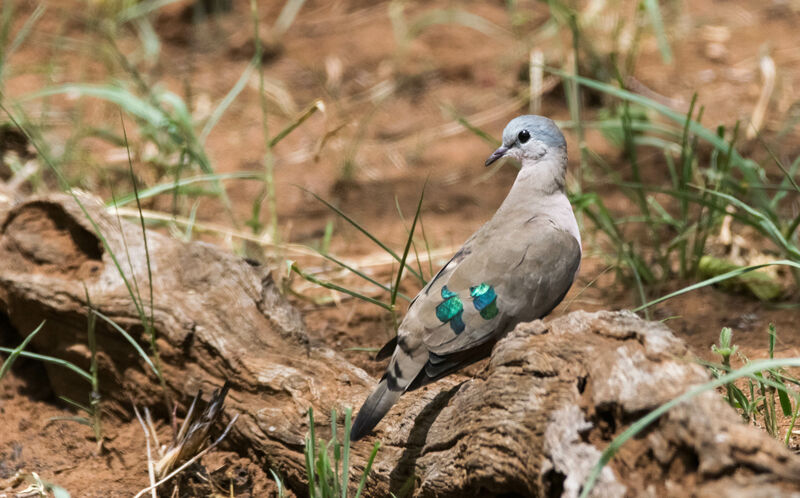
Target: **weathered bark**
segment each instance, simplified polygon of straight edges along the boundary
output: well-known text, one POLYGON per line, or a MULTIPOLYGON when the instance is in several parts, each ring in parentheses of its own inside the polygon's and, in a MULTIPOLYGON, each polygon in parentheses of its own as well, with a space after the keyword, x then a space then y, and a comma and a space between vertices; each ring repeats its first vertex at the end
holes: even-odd
MULTIPOLYGON (((709 377, 691 358, 685 345, 663 325, 642 320, 628 312, 573 313, 548 321, 522 324, 497 345, 487 366, 474 378, 452 377, 405 396, 379 426, 375 437, 383 441, 365 495, 385 496, 414 476, 418 496, 456 496, 512 494, 542 496, 575 496, 608 441, 641 415, 709 377)), ((267 271, 204 243, 184 243, 147 231, 154 299, 154 324, 168 391, 180 401, 231 380, 226 412, 241 414, 228 444, 279 471, 291 487, 301 490, 305 477, 302 447, 308 428, 306 410, 314 406, 320 435, 325 437, 330 409, 359 405, 376 381, 328 348, 309 343, 301 317, 280 295, 267 271)), ((90 196, 80 197, 108 244, 105 248, 86 216, 68 195, 34 198, 13 207, 0 202, 0 308, 20 335, 49 320, 32 344, 35 350, 88 365, 86 342, 87 291, 93 306, 129 330, 144 348, 149 347, 135 305, 110 255, 113 251, 131 286, 138 289, 149 315, 148 268, 141 229, 136 224, 118 221, 90 196)), ((764 433, 743 423, 715 392, 709 392, 671 410, 641 436, 629 442, 602 475, 594 491, 594 496, 705 495, 780 496, 800 489, 800 460, 764 433)), ((130 395, 142 403, 157 405, 163 393, 157 379, 122 336, 98 320, 99 343, 102 352, 104 397, 119 413, 128 413, 130 395)), ((79 398, 88 391, 84 383, 55 366, 48 369, 55 392, 79 398)), ((362 468, 372 443, 354 444, 354 468, 362 468)))

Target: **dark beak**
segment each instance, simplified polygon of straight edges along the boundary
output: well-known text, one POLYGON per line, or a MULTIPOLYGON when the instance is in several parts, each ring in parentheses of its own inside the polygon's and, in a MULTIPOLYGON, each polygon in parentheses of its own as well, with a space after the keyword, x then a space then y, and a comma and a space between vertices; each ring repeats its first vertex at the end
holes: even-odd
POLYGON ((508 152, 509 148, 504 146, 501 146, 493 152, 485 162, 486 168, 496 161, 501 158, 508 152))

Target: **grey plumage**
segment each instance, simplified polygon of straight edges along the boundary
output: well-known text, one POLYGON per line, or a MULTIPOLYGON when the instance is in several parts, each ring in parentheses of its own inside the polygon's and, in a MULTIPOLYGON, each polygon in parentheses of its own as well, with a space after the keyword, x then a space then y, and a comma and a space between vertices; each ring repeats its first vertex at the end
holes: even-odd
POLYGON ((487 166, 501 157, 513 157, 520 160, 522 167, 508 195, 493 217, 466 241, 464 245, 415 298, 399 328, 397 337, 382 349, 378 358, 393 354, 387 370, 376 389, 362 405, 351 430, 351 439, 357 440, 369 433, 405 391, 412 390, 449 374, 488 355, 493 345, 517 324, 546 316, 564 298, 577 273, 581 258, 580 235, 571 207, 564 191, 567 158, 566 143, 558 127, 550 120, 541 116, 525 115, 511 120, 503 132, 503 144, 486 161, 487 166))

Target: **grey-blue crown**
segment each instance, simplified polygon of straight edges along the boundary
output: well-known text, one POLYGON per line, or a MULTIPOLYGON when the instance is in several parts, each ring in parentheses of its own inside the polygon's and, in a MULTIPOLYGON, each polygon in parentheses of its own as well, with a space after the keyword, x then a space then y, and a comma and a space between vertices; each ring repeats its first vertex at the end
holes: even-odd
POLYGON ((510 147, 515 144, 521 131, 527 130, 531 138, 539 141, 550 147, 566 147, 566 142, 563 135, 555 123, 550 119, 542 116, 534 115, 523 115, 515 118, 508 123, 503 132, 503 146, 510 147))

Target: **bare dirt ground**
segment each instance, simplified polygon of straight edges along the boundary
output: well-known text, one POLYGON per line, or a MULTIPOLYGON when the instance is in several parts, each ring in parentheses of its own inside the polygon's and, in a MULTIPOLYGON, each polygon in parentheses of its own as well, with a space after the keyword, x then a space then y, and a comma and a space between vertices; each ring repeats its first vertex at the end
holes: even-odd
MULTIPOLYGON (((392 248, 401 247, 407 234, 394 202, 409 220, 427 178, 423 223, 432 248, 442 252, 433 269, 495 211, 516 173, 510 164, 488 179, 482 164, 490 146, 454 123, 442 106, 452 106, 497 137, 508 119, 526 110, 514 103, 526 54, 513 53, 512 30, 503 2, 422 2, 406 6, 407 17, 435 7, 459 6, 498 25, 501 34, 490 36, 465 27, 442 25, 425 30, 400 55, 392 32, 388 2, 309 1, 267 60, 265 74, 288 90, 283 102, 288 116, 320 97, 327 110, 314 116, 275 148, 279 227, 285 241, 316 244, 329 221, 335 223, 330 252, 363 262, 381 257, 379 249, 296 186, 330 198, 392 248), (387 98, 380 95, 386 81, 397 84, 387 98), (342 174, 346 162, 355 164, 352 177, 342 174)), ((776 137, 795 110, 800 88, 800 39, 797 34, 800 12, 788 2, 704 0, 671 4, 665 9, 675 61, 665 66, 653 41, 642 44, 634 74, 642 89, 685 112, 694 91, 705 108, 704 123, 710 127, 750 119, 762 87, 758 55, 769 50, 778 69, 777 85, 767 113, 763 134, 776 137)), ((0 483, 17 471, 34 472, 80 496, 127 496, 147 485, 144 439, 137 421, 117 412, 105 418, 106 451, 95 456, 91 428, 50 418, 70 414, 49 390, 41 367, 21 360, 0 388, 0 483)), ((187 2, 177 2, 158 13, 154 24, 162 42, 160 60, 150 71, 167 87, 200 109, 222 99, 245 69, 254 51, 248 2, 234 2, 233 11, 193 23, 187 2)), ((766 356, 768 323, 776 324, 779 340, 775 355, 800 356, 799 311, 769 306, 748 297, 707 288, 666 302, 652 310, 651 319, 663 319, 706 360, 722 326, 733 327, 735 343, 751 358, 766 356)), ((37 69, 53 60, 57 82, 106 80, 103 57, 87 57, 92 39, 74 2, 64 2, 47 10, 30 39, 8 63, 17 70, 5 83, 7 95, 18 96, 50 84, 37 69), (57 46, 58 35, 74 43, 66 48, 57 46)), ((347 358, 377 376, 384 367, 353 347, 380 347, 393 333, 383 310, 349 298, 328 306, 295 298, 314 339, 346 352, 347 358)), ((257 170, 265 152, 256 80, 251 80, 209 137, 206 147, 219 172, 257 170)), ((570 310, 623 309, 637 304, 633 287, 616 281, 597 241, 584 230, 585 260, 577 283, 554 315, 570 310)), ((263 496, 276 490, 266 472, 244 456, 218 452, 207 457, 180 489, 182 497, 213 490, 219 494, 233 485, 238 496, 263 496), (212 473, 220 489, 202 483, 204 472, 212 473)), ((107 195, 108 184, 96 179, 123 177, 127 165, 106 142, 86 141, 87 152, 69 173, 85 188, 107 195)), ((226 184, 238 219, 247 219, 261 184, 234 181, 226 184)), ((544 96, 542 113, 558 120, 570 119, 562 91, 557 89, 544 96)), ((216 200, 199 203, 198 221, 228 223, 216 200)), ((56 141, 74 99, 56 99, 51 140, 56 141)), ((623 215, 632 209, 625 196, 603 187, 597 189, 616 214, 623 215)), ((657 182, 667 178, 662 161, 642 155, 647 180, 657 182)), ((622 157, 591 131, 587 142, 614 164, 622 157)), ((800 151, 797 132, 781 135, 782 154, 793 159, 800 151)), ((530 3, 528 26, 540 26, 549 16, 545 3, 530 3)), ((282 2, 261 2, 260 17, 265 26, 274 22, 282 2)), ((118 111, 89 102, 86 114, 104 120, 118 111)), ((117 40, 123 51, 134 50, 138 43, 133 32, 124 31, 117 40)), ((556 43, 545 47, 546 62, 556 65, 565 49, 556 43)), ((567 131, 573 172, 579 165, 575 134, 567 131)), ((288 119, 276 108, 269 125, 273 135, 288 119)), ((760 160, 769 156, 753 141, 741 150, 760 160)), ((671 282, 651 291, 651 298, 681 287, 684 282, 671 282)), ((392 267, 384 263, 375 266, 375 274, 388 281, 392 267)), ((34 2, 20 3, 20 24, 35 7, 34 2)), ((169 210, 169 198, 152 202, 148 208, 169 210)), ((413 295, 419 287, 408 279, 402 291, 413 295)), ((16 345, 19 339, 4 333, 1 345, 16 345)), ((168 439, 171 428, 159 421, 162 439, 168 439)), ((150 174, 142 167, 136 173, 147 182, 150 174)))

